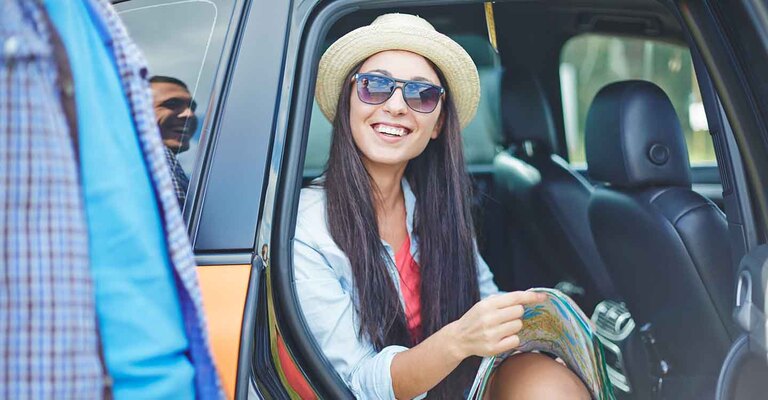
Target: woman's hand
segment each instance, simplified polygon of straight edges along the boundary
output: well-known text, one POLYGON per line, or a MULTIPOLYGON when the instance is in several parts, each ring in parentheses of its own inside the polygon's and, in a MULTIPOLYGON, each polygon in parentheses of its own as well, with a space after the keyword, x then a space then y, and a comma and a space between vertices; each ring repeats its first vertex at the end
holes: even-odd
POLYGON ((484 356, 495 355, 519 346, 518 333, 522 327, 523 305, 546 301, 546 294, 531 292, 513 292, 489 297, 477 303, 459 319, 447 325, 412 348, 394 355, 390 369, 396 398, 411 398, 432 388, 442 380, 466 358, 473 355, 484 356))
POLYGON ((489 297, 477 303, 458 320, 448 325, 454 337, 456 355, 462 359, 473 355, 485 357, 495 355, 515 348, 521 343, 517 334, 523 327, 522 318, 524 311, 524 305, 546 301, 546 295, 541 293, 522 291, 517 291, 489 297))

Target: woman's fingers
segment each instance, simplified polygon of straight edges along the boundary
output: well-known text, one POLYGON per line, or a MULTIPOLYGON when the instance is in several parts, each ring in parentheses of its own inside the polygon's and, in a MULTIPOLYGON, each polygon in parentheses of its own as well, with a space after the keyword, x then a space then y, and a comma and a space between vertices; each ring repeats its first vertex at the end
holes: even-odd
POLYGON ((524 306, 520 305, 514 305, 509 307, 498 309, 494 309, 488 312, 488 327, 494 327, 499 325, 513 320, 517 320, 521 319, 524 313, 524 306))
POLYGON ((520 339, 518 335, 512 335, 507 337, 506 337, 499 341, 498 346, 495 352, 497 354, 511 350, 517 348, 520 344, 520 339))
POLYGON ((466 346, 467 353, 483 356, 495 354, 515 348, 520 344, 518 334, 523 327, 522 319, 525 309, 524 305, 539 303, 546 300, 546 294, 528 291, 517 291, 490 297, 476 304, 462 317, 457 325, 460 329, 459 334, 466 346))
POLYGON ((519 333, 523 326, 523 322, 519 319, 515 319, 501 324, 497 326, 496 330, 498 337, 503 338, 519 333))
POLYGON ((527 291, 518 291, 514 292, 511 292, 491 297, 485 300, 497 308, 504 308, 516 305, 523 305, 539 303, 546 300, 546 295, 542 293, 527 291))
POLYGON ((505 318, 505 320, 520 319, 523 317, 525 309, 523 305, 515 305, 499 310, 505 318))

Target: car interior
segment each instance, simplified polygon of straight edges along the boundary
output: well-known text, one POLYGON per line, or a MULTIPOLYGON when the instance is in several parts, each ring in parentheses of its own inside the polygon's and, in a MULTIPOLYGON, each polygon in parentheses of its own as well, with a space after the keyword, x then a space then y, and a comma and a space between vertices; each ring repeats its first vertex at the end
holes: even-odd
MULTIPOLYGON (((229 276, 228 291, 239 283, 245 310, 229 310, 234 326, 208 314, 210 325, 229 328, 219 339, 236 361, 238 398, 245 398, 246 381, 277 398, 353 398, 306 329, 292 282, 290 244, 299 190, 324 172, 332 130, 313 100, 315 74, 321 53, 339 37, 389 11, 418 14, 465 48, 478 68, 482 94, 475 119, 462 131, 465 157, 473 185, 473 208, 479 249, 503 291, 552 286, 572 297, 592 321, 602 346, 617 399, 755 399, 768 393, 766 360, 752 357, 741 362, 740 354, 766 353, 756 336, 765 334, 765 326, 755 328, 765 307, 748 302, 764 295, 758 282, 761 258, 746 256, 759 242, 750 190, 761 190, 745 173, 751 145, 736 147, 739 131, 760 129, 729 126, 726 107, 768 109, 738 92, 739 85, 716 85, 694 43, 702 44, 702 33, 683 28, 683 18, 695 18, 700 9, 681 16, 680 7, 721 7, 717 1, 629 0, 500 0, 492 3, 496 48, 492 45, 484 3, 464 0, 304 1, 269 6, 266 16, 240 36, 235 31, 264 4, 245 0, 111 0, 130 33, 147 58, 153 75, 165 75, 183 80, 199 107, 200 123, 192 136, 189 150, 175 156, 190 180, 190 197, 183 209, 199 265, 250 264, 254 241, 271 248, 272 264, 263 280, 258 274, 229 276), (298 53, 280 62, 259 62, 257 73, 226 60, 264 59, 265 43, 250 43, 282 28, 288 33, 284 41, 271 40, 273 55, 293 46, 298 53), (299 389, 286 376, 290 370, 312 382, 299 389), (275 105, 288 122, 266 129, 263 121, 277 119, 275 105), (277 98, 254 99, 268 87, 276 87, 277 98), (241 343, 231 339, 236 335, 242 321, 241 343), (231 199, 236 186, 242 205, 231 199)), ((736 25, 749 16, 720 13, 725 25, 736 25)), ((755 57, 745 60, 760 79, 765 66, 755 57)), ((210 276, 224 268, 199 268, 210 276)), ((761 45, 740 39, 750 50, 761 45)), ((736 26, 730 41, 743 35, 736 26)))
MULTIPOLYGON (((482 3, 384 8, 375 5, 350 7, 329 17, 316 56, 340 36, 390 11, 418 14, 465 47, 479 69, 482 94, 476 118, 462 132, 468 169, 473 181, 476 230, 480 249, 502 290, 522 290, 532 287, 554 287, 571 296, 592 319, 604 349, 614 393, 621 399, 671 398, 678 399, 715 399, 716 384, 726 353, 741 333, 732 320, 737 261, 742 257, 744 244, 734 239, 727 196, 733 196, 734 153, 727 158, 722 130, 709 129, 716 100, 705 69, 687 45, 689 39, 672 8, 657 0, 559 0, 494 3, 494 15, 498 49, 491 46, 482 3)), ((315 105, 305 129, 303 184, 321 175, 328 155, 331 127, 315 105)), ((752 384, 740 390, 738 398, 753 398, 752 384)), ((332 370, 324 372, 333 384, 343 386, 332 370)))

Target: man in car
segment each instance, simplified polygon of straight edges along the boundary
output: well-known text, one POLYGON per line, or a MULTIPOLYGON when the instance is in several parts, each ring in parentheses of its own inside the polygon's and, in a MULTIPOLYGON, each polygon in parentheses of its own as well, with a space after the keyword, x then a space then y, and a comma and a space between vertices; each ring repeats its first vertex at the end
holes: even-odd
POLYGON ((209 348, 194 260, 163 152, 163 147, 153 114, 146 64, 108 1, 6 0, 0 3, 0 224, 0 398, 17 399, 167 399, 219 399, 223 394, 209 348))
POLYGON ((176 157, 189 149, 189 142, 197 127, 197 118, 195 112, 196 105, 185 83, 178 79, 172 77, 156 75, 149 79, 153 96, 153 105, 157 122, 165 149, 165 154, 171 169, 175 193, 181 207, 183 208, 185 202, 189 181, 188 177, 176 157))

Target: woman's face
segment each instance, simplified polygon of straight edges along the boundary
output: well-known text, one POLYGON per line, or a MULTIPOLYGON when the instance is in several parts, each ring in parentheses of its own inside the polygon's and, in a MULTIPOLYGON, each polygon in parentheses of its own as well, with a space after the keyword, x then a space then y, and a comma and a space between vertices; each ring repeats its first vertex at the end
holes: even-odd
MULTIPOLYGON (((426 147, 429 141, 437 137, 441 128, 441 117, 442 101, 438 102, 434 111, 430 113, 420 113, 413 110, 405 103, 402 93, 402 83, 398 83, 398 88, 388 100, 381 104, 373 105, 362 102, 359 98, 355 86, 351 92, 350 105, 350 126, 355 143, 362 153, 364 163, 368 166, 376 165, 403 166, 410 160, 419 155, 426 147)), ((373 55, 362 64, 359 72, 377 74, 404 80, 424 81, 436 85, 442 86, 435 71, 427 60, 418 54, 399 50, 390 50, 373 55)))

